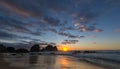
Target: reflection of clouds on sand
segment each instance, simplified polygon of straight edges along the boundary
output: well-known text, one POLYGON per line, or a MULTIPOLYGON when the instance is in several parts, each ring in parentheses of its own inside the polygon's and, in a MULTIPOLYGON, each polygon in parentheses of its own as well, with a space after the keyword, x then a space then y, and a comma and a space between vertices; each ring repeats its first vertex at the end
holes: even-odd
POLYGON ((40 55, 41 56, 37 55, 33 55, 29 56, 25 55, 21 56, 18 55, 14 56, 10 55, 8 56, 7 54, 7 57, 4 57, 4 60, 10 64, 10 66, 15 67, 25 68, 34 69, 41 69, 39 68, 46 69, 54 69, 54 66, 56 61, 56 57, 55 56, 47 55, 44 56, 40 55))
MULTIPOLYGON (((18 55, 8 55, 4 56, 4 60, 9 63, 11 67, 18 67, 15 69, 19 68, 22 69, 26 68, 24 69, 103 69, 103 68, 90 64, 82 61, 78 61, 78 59, 70 56, 66 56, 54 55, 29 55, 25 54, 20 56, 21 55, 16 54, 18 55)), ((7 68, 5 69, 9 69, 11 68, 7 68)), ((1 65, 0 67, 1 69, 1 65)))
POLYGON ((36 56, 30 56, 29 59, 29 63, 35 65, 33 64, 37 64, 38 59, 38 55, 34 55, 36 56))
POLYGON ((22 56, 18 55, 15 56, 9 55, 5 56, 4 55, 4 60, 10 64, 10 66, 15 67, 17 67, 24 68, 29 66, 29 56, 25 55, 22 56))
MULTIPOLYGON (((6 62, 5 63, 3 54, 0 53, 0 69, 21 69, 16 67, 11 67, 8 62, 6 62)), ((23 69, 23 68, 22 67, 22 69, 23 69)))
POLYGON ((35 69, 33 68, 37 69, 41 69, 39 68, 44 69, 57 69, 53 67, 55 66, 54 65, 56 64, 56 56, 48 55, 40 55, 37 60, 37 63, 33 65, 35 66, 31 66, 30 69, 35 69))

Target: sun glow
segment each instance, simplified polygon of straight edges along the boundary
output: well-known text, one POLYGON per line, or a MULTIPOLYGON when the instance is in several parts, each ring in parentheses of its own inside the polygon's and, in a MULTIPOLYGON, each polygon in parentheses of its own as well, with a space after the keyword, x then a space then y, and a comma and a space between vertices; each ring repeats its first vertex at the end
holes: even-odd
POLYGON ((68 48, 67 47, 63 47, 62 50, 64 51, 68 51, 68 48))

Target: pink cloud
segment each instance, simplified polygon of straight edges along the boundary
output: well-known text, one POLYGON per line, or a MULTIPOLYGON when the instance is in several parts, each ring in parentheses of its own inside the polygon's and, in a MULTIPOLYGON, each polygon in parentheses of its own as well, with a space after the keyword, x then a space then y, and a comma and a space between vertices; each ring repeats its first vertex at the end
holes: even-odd
POLYGON ((21 15, 27 17, 34 16, 32 15, 37 16, 35 14, 31 13, 24 9, 19 7, 17 7, 14 5, 8 2, 6 2, 2 0, 1 2, 0 0, 0 4, 4 7, 10 10, 11 12, 20 14, 21 15))
POLYGON ((96 29, 95 32, 102 32, 104 30, 100 29, 96 29))
POLYGON ((116 29, 115 32, 120 32, 120 29, 116 29))
POLYGON ((75 17, 79 15, 77 13, 73 13, 69 15, 75 17))
POLYGON ((92 34, 93 35, 88 35, 88 37, 94 38, 98 37, 96 35, 92 34))
POLYGON ((93 44, 96 44, 96 42, 93 42, 93 44))

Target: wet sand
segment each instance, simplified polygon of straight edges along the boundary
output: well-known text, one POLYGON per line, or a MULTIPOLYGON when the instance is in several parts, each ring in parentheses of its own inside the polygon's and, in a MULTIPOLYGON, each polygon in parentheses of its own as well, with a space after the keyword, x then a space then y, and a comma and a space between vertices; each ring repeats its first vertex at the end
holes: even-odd
POLYGON ((0 55, 0 69, 106 69, 102 67, 101 67, 88 63, 80 61, 76 58, 69 56, 53 55, 32 55, 31 57, 31 55, 15 56, 9 55, 11 56, 6 56, 0 55))
POLYGON ((11 64, 6 62, 5 62, 3 58, 5 57, 1 54, 0 55, 0 69, 22 69, 20 68, 8 66, 11 64))

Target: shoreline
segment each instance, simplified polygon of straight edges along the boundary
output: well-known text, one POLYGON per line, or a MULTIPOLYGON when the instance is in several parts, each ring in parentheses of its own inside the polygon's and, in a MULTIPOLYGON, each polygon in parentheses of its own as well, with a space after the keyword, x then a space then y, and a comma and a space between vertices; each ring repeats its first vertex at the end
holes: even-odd
POLYGON ((80 61, 84 61, 98 66, 101 66, 107 68, 107 69, 120 69, 120 66, 119 66, 120 65, 119 59, 116 59, 119 58, 120 56, 117 55, 116 56, 114 55, 114 57, 111 58, 111 55, 108 55, 106 54, 106 55, 104 54, 104 55, 102 54, 101 56, 100 54, 94 54, 94 55, 93 54, 78 54, 78 55, 74 55, 74 57, 78 58, 80 61), (117 56, 117 57, 116 57, 117 56))
MULTIPOLYGON (((71 56, 77 58, 81 61, 84 61, 88 63, 93 64, 97 66, 103 67, 107 69, 120 69, 120 65, 119 67, 120 62, 118 61, 116 63, 116 59, 115 54, 114 57, 115 58, 110 59, 111 57, 110 56, 112 55, 106 55, 106 57, 104 53, 104 56, 102 56, 99 54, 77 54, 75 55, 68 55, 66 56, 71 56), (113 60, 114 59, 115 59, 115 61, 113 60)), ((1 54, 0 52, 0 68, 5 69, 22 69, 20 68, 12 67, 8 64, 10 63, 5 62, 3 58, 5 57, 3 56, 11 56, 9 55, 14 56, 16 56, 11 53, 12 54, 1 54)), ((21 55, 22 56, 27 55, 31 56, 36 55, 45 55, 43 54, 35 54, 35 53, 31 55, 32 54, 26 54, 22 53, 24 54, 17 54, 20 56, 21 55)), ((50 53, 49 55, 51 55, 50 53)), ((54 55, 56 55, 55 53, 54 55)), ((64 54, 63 56, 65 56, 64 54)), ((118 58, 120 57, 116 57, 118 58)), ((118 60, 120 59, 117 59, 118 60)))

